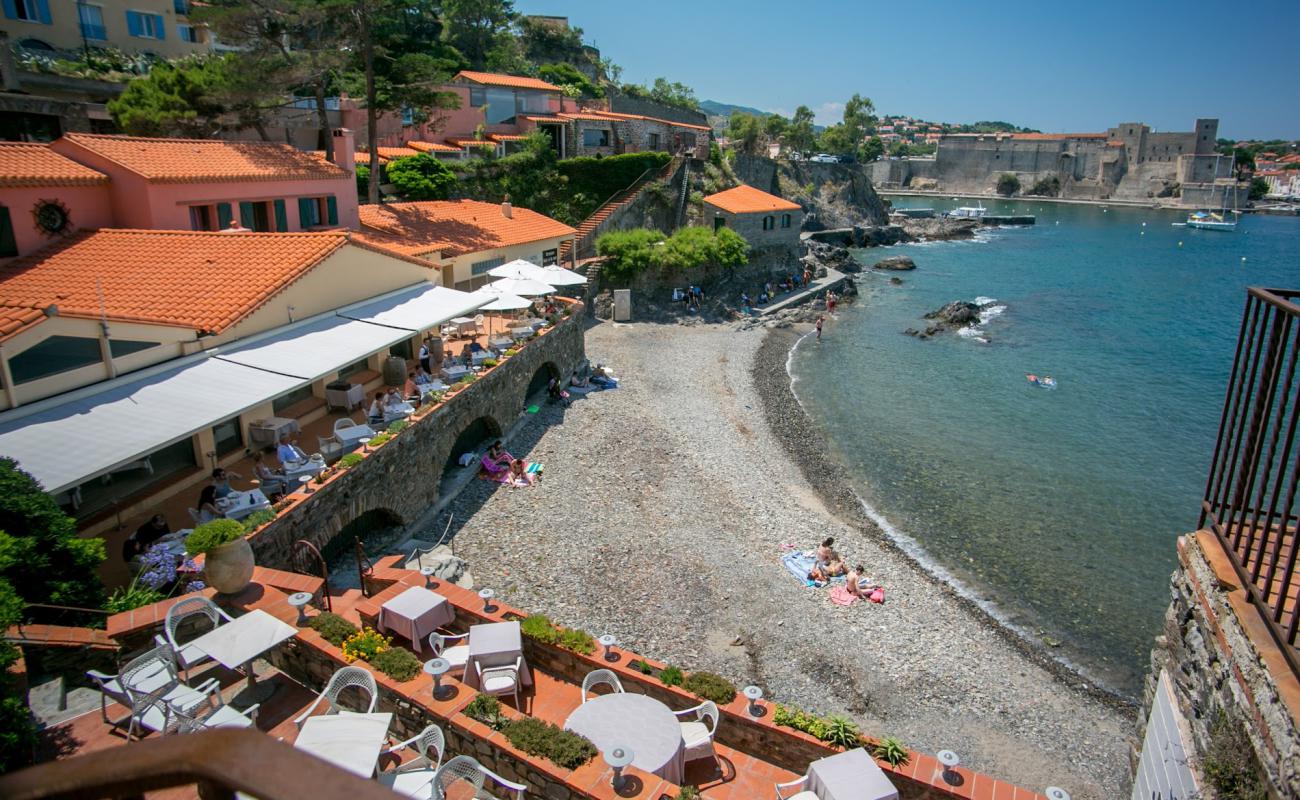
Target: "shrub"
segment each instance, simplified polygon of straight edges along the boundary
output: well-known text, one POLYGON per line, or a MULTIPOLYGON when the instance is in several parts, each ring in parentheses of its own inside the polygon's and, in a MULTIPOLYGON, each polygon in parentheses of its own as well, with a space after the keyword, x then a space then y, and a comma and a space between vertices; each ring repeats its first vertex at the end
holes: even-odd
POLYGON ((1208 746, 1202 760, 1202 768, 1207 780, 1215 789, 1215 796, 1227 800, 1263 800, 1269 796, 1260 778, 1260 769, 1253 752, 1253 748, 1242 726, 1221 709, 1215 713, 1210 725, 1208 746))
POLYGON ((598 238, 596 244, 597 253, 610 259, 604 268, 605 273, 616 279, 629 279, 652 267, 679 270, 695 269, 706 264, 734 267, 747 263, 749 246, 742 236, 729 228, 721 228, 715 231, 702 227, 686 227, 669 236, 647 229, 636 229, 606 233, 598 238))
POLYGON ((504 356, 510 357, 518 354, 519 350, 516 348, 510 348, 505 351, 504 356))
POLYGON ((826 734, 822 739, 828 743, 848 749, 858 746, 861 738, 861 733, 856 724, 841 715, 833 715, 826 720, 826 734))
POLYGON ((120 613, 156 603, 166 598, 166 593, 146 585, 140 585, 138 578, 133 580, 128 586, 117 588, 104 604, 104 608, 111 613, 120 613))
POLYGON ((640 660, 634 660, 629 663, 629 667, 642 673, 642 674, 649 675, 653 673, 653 668, 645 662, 640 660))
POLYGON ((1046 177, 1038 179, 1025 194, 1031 195, 1054 197, 1059 195, 1060 191, 1060 179, 1055 175, 1051 175, 1046 177))
POLYGON ((467 375, 460 380, 457 385, 464 387, 466 387, 475 382, 478 378, 474 375, 467 375))
POLYGON ((186 551, 191 555, 206 553, 220 546, 234 541, 243 537, 245 530, 241 522, 229 519, 216 519, 197 526, 185 540, 186 551))
POLYGON ((241 521, 245 532, 250 532, 261 526, 274 520, 278 513, 273 509, 262 509, 251 514, 241 521))
POLYGON ((488 358, 483 360, 482 365, 485 367, 494 367, 498 365, 499 361, 495 358, 488 358))
POLYGON ((701 796, 698 789, 693 786, 687 785, 680 787, 680 789, 674 800, 698 800, 701 796))
POLYGON ((351 468, 361 463, 365 459, 360 453, 348 453, 340 458, 338 464, 339 467, 345 469, 351 468))
POLYGON ((491 695, 479 694, 464 708, 464 713, 468 716, 487 725, 494 730, 501 730, 510 721, 502 715, 498 698, 491 695))
POLYGON ((1003 173, 998 179, 996 186, 997 193, 1004 196, 1011 196, 1015 194, 1020 190, 1021 186, 1019 178, 1014 173, 1003 173))
POLYGON ((599 158, 584 156, 561 160, 556 166, 560 174, 567 180, 567 192, 581 194, 592 198, 592 203, 597 204, 629 186, 649 169, 660 168, 667 164, 671 156, 664 152, 625 153, 599 158))
POLYGON ((584 737, 561 729, 553 724, 531 718, 510 721, 502 731, 513 746, 531 755, 541 756, 566 769, 575 769, 585 764, 597 755, 597 748, 584 737))
POLYGON ((341 647, 345 661, 349 663, 358 659, 369 661, 376 656, 389 650, 391 643, 391 637, 386 637, 368 626, 362 630, 356 632, 344 640, 341 647))
POLYGON ((694 672, 686 678, 682 687, 688 691, 712 701, 719 705, 730 703, 736 697, 736 688, 727 680, 713 673, 707 672, 694 672))
POLYGON ((408 650, 399 647, 385 650, 368 659, 373 667, 396 681, 403 682, 414 679, 422 670, 422 662, 408 650))
POLYGON ((549 618, 541 614, 534 614, 525 618, 520 624, 522 634, 543 643, 552 644, 558 642, 559 634, 554 625, 549 618))
POLYGON ((410 426, 409 422, 405 420, 396 420, 388 425, 386 432, 392 435, 396 435, 410 426))
POLYGON ((875 758, 882 760, 896 767, 907 763, 910 759, 910 755, 901 741, 894 737, 883 737, 872 749, 872 753, 875 758))
POLYGON ((431 391, 425 395, 425 399, 429 404, 434 405, 441 403, 446 394, 445 390, 431 391))
POLYGON ((330 612, 323 612, 311 619, 310 627, 318 633, 327 641, 340 648, 345 640, 357 632, 357 627, 341 616, 330 612))
POLYGON ((369 445, 372 449, 384 445, 393 438, 391 434, 387 433, 380 433, 371 439, 369 445))
POLYGON ((402 197, 408 200, 446 200, 452 188, 456 183, 456 175, 444 164, 431 154, 421 154, 393 160, 385 167, 388 178, 402 197))
POLYGON ((684 676, 680 668, 670 665, 661 670, 658 677, 665 686, 677 686, 682 684, 684 676))
POLYGON ((576 629, 563 629, 560 634, 558 643, 560 647, 585 655, 590 655, 595 651, 596 647, 593 637, 584 631, 576 629))

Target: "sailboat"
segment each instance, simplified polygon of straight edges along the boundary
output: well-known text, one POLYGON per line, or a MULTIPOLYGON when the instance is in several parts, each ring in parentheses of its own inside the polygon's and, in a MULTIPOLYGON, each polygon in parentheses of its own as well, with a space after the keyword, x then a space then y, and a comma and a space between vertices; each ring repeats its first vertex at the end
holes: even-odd
MULTIPOLYGON (((1189 215, 1185 226, 1202 230, 1225 231, 1235 231, 1240 214, 1236 207, 1236 187, 1234 182, 1232 189, 1234 208, 1230 211, 1226 208, 1227 202, 1227 187, 1224 187, 1223 206, 1220 213, 1209 211, 1196 211, 1189 215), (1231 220, 1227 219, 1230 212, 1233 216, 1231 220)), ((1230 168, 1230 174, 1234 174, 1235 162, 1235 154, 1233 164, 1230 168)), ((1217 176, 1218 159, 1216 165, 1215 175, 1217 176)))

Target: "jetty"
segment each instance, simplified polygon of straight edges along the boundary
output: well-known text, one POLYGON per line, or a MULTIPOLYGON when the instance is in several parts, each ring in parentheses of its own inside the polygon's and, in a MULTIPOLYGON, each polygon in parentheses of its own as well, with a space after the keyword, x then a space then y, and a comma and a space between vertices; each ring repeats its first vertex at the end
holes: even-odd
POLYGON ((1029 226, 1037 224, 1035 215, 990 215, 986 214, 981 219, 981 223, 986 226, 1001 225, 1012 225, 1029 226))
POLYGON ((802 304, 828 289, 834 288, 844 281, 847 276, 840 271, 827 267, 825 277, 814 279, 810 284, 791 294, 763 306, 754 306, 755 316, 765 316, 787 308, 802 304))

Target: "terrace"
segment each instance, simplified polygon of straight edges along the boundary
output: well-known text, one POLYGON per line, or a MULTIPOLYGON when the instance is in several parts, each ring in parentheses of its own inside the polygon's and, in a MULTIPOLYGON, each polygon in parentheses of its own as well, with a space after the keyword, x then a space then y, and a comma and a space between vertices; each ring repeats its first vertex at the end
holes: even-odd
MULTIPOLYGON (((294 768, 300 796, 309 787, 320 787, 321 798, 342 787, 357 787, 355 797, 372 796, 356 779, 320 763, 302 761, 303 752, 276 742, 294 743, 300 732, 292 720, 308 708, 331 675, 347 662, 344 653, 310 625, 300 625, 288 594, 306 590, 319 608, 325 588, 320 579, 258 567, 251 585, 236 596, 210 596, 236 618, 260 610, 293 627, 292 636, 267 652, 258 668, 261 683, 275 688, 261 705, 255 728, 266 735, 266 747, 248 747, 226 730, 162 736, 154 732, 128 744, 120 728, 106 724, 96 710, 45 730, 45 759, 82 759, 83 770, 42 768, 0 779, 0 794, 12 797, 70 796, 70 781, 79 796, 109 795, 105 787, 172 787, 156 796, 178 798, 199 796, 229 796, 234 789, 277 798, 277 773, 294 768), (91 765, 102 765, 109 772, 96 780, 91 765), (232 751, 244 753, 234 767, 226 763, 232 751), (115 750, 126 753, 119 761, 104 754, 115 750), (197 742, 186 750, 178 740, 197 742)), ((444 763, 454 755, 471 755, 486 769, 525 788, 512 794, 489 782, 485 788, 497 796, 668 799, 680 797, 683 785, 697 787, 700 797, 722 800, 773 796, 775 784, 798 780, 812 763, 844 750, 777 722, 777 707, 767 700, 751 701, 741 694, 721 703, 713 743, 714 756, 689 760, 679 784, 633 766, 623 769, 620 788, 614 788, 615 773, 600 754, 572 769, 520 749, 499 724, 491 727, 467 709, 478 693, 454 670, 443 677, 436 697, 429 673, 401 682, 369 666, 378 686, 378 712, 389 714, 388 741, 411 738, 432 723, 447 736, 444 763)), ((533 673, 519 700, 504 696, 500 711, 506 724, 531 718, 563 727, 583 701, 582 678, 597 668, 612 671, 628 695, 641 695, 676 711, 698 706, 703 698, 657 677, 666 665, 617 646, 568 649, 559 643, 524 635, 521 654, 533 673)), ((930 755, 913 752, 902 765, 874 761, 902 798, 1038 798, 1042 796, 961 767, 946 768, 930 755)), ((400 555, 376 563, 367 599, 357 589, 331 596, 332 611, 356 626, 375 626, 383 605, 412 587, 426 587, 426 577, 405 567, 400 555)), ((455 613, 442 633, 465 633, 476 625, 522 620, 526 613, 455 585, 437 582, 433 589, 455 613)), ((177 598, 110 618, 108 632, 125 651, 150 644, 177 598)), ((243 681, 219 665, 190 673, 189 686, 217 677, 227 703, 235 703, 243 681)), ((393 768, 399 759, 387 756, 379 761, 379 772, 393 768)), ((632 729, 650 722, 630 716, 621 725, 632 729)), ((110 719, 126 713, 123 707, 109 707, 110 719)), ((396 634, 393 646, 404 647, 408 641, 396 634)), ((834 800, 829 791, 820 791, 821 800, 834 800)))

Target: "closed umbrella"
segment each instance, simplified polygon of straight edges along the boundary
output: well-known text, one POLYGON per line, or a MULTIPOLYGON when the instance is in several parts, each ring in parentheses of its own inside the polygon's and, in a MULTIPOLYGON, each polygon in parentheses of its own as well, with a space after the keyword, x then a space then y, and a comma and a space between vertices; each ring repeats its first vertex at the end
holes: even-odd
POLYGON ((538 279, 557 287, 562 286, 581 285, 587 283, 587 278, 571 270, 555 265, 540 268, 543 276, 538 279))
POLYGON ((545 282, 547 276, 543 268, 523 259, 518 259, 494 268, 488 271, 489 275, 496 278, 504 278, 528 280, 528 279, 545 282))
POLYGON ((554 286, 534 279, 504 278, 493 282, 489 286, 496 287, 502 292, 526 297, 551 294, 555 292, 554 286))

